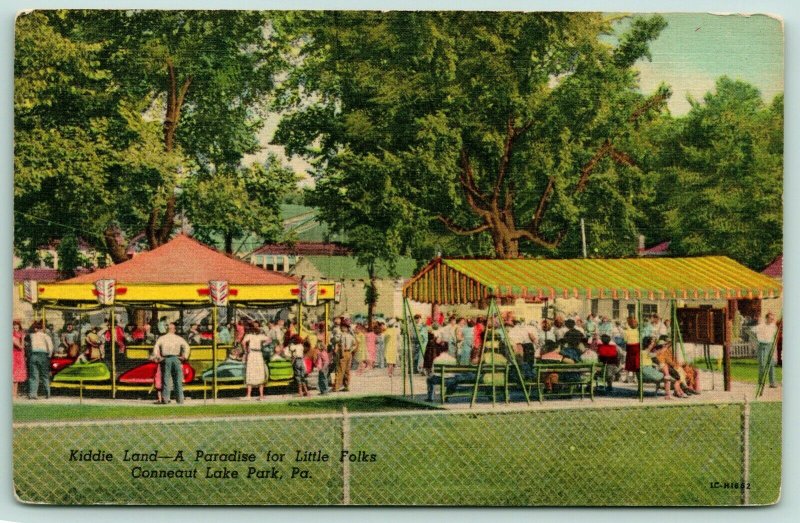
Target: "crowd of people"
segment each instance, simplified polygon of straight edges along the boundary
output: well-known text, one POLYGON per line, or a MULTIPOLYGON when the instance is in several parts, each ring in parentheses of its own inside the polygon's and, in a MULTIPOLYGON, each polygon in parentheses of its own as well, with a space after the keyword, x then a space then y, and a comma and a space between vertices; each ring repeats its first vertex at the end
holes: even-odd
MULTIPOLYGON (((399 360, 403 325, 399 320, 377 321, 369 325, 337 316, 329 327, 328 342, 324 323, 300 327, 295 319, 288 322, 279 318, 264 322, 244 318, 217 326, 216 344, 229 349, 227 359, 244 363, 245 399, 252 399, 254 389, 262 400, 271 362, 287 361, 298 396, 309 396, 309 375, 316 369, 319 394, 350 390, 352 375, 361 376, 379 371, 393 377, 399 360)), ((592 314, 583 318, 574 314, 529 322, 508 314, 494 320, 492 336, 514 356, 524 372, 532 374, 538 362, 555 363, 598 362, 607 391, 613 390, 614 381, 634 382, 640 372, 646 382, 663 382, 667 397, 682 397, 700 393, 699 370, 688 362, 677 360, 672 346, 670 322, 653 313, 640 327, 633 316, 624 322, 592 314)), ((178 404, 183 402, 182 366, 189 358, 191 347, 211 344, 214 334, 207 322, 193 323, 183 332, 165 316, 153 324, 111 326, 109 320, 100 324, 67 322, 58 333, 50 325, 35 321, 26 331, 19 320, 13 321, 13 396, 18 397, 20 384, 27 382, 28 398, 37 399, 41 385, 49 398, 50 362, 52 358, 65 358, 80 363, 108 361, 112 344, 122 360, 129 346, 152 347, 150 359, 158 363, 154 381, 159 403, 169 403, 174 390, 178 404)), ((434 362, 445 360, 464 366, 477 365, 487 335, 487 317, 444 317, 440 314, 435 318, 416 315, 407 333, 412 344, 412 371, 429 377, 429 397, 432 392, 434 362)), ((759 342, 758 357, 761 376, 769 374, 770 386, 775 386, 774 367, 767 355, 776 329, 774 315, 768 314, 753 330, 759 342)), ((558 376, 552 376, 546 383, 548 391, 556 385, 558 376)))
MULTIPOLYGON (((644 379, 651 382, 663 382, 667 399, 672 396, 681 397, 700 393, 699 370, 689 363, 676 361, 672 348, 670 322, 653 313, 640 327, 635 317, 628 318, 625 322, 613 321, 608 317, 591 314, 584 318, 574 315, 529 322, 508 314, 494 320, 492 336, 515 357, 523 374, 533 377, 537 364, 596 362, 606 384, 605 391, 612 392, 614 381, 633 382, 637 380, 641 364, 644 379)), ((416 315, 412 337, 414 348, 414 369, 428 377, 428 399, 432 398, 433 389, 439 378, 433 375, 433 364, 445 362, 465 366, 478 364, 482 346, 487 340, 487 318, 439 317, 436 321, 416 315)), ((552 391, 560 378, 558 372, 545 376, 545 390, 552 391)), ((455 383, 459 379, 453 378, 450 382, 455 383)))

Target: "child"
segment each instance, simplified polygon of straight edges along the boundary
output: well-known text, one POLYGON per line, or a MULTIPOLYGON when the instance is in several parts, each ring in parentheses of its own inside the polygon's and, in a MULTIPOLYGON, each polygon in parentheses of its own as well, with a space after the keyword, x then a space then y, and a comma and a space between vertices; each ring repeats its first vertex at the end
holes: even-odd
POLYGON ((314 366, 318 371, 318 387, 320 395, 328 395, 329 374, 330 362, 331 359, 328 347, 322 347, 317 353, 314 362, 314 366))

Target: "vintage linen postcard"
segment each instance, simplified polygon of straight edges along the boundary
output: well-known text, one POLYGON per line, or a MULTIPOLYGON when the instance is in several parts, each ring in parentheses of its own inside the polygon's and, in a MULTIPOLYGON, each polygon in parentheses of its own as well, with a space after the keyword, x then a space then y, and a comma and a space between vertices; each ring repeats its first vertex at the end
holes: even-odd
POLYGON ((14 162, 13 479, 19 502, 44 504, 195 505, 712 506, 775 504, 781 493, 783 82, 783 25, 776 17, 692 13, 44 10, 21 13, 16 21, 14 162))

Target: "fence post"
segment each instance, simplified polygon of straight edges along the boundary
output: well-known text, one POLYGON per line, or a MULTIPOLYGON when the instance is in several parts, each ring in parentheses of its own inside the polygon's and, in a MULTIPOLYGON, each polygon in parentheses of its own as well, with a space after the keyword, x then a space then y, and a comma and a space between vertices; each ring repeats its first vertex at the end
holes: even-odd
MULTIPOLYGON (((343 480, 342 505, 350 505, 350 464, 349 459, 344 459, 342 462, 342 474, 343 480)), ((342 406, 342 451, 348 450, 350 446, 350 426, 347 406, 342 406)), ((344 452, 340 455, 344 456, 344 452)))
POLYGON ((742 416, 742 436, 743 458, 743 471, 741 480, 743 484, 741 489, 743 505, 749 505, 750 499, 748 486, 750 474, 750 402, 745 395, 742 416))

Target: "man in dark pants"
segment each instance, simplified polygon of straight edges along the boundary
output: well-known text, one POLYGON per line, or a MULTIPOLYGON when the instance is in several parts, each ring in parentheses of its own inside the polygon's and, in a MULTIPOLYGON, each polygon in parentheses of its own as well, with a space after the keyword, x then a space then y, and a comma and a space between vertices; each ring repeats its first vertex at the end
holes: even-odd
POLYGON ((168 404, 171 400, 171 392, 174 384, 177 403, 182 404, 184 400, 183 389, 183 376, 182 363, 189 359, 190 349, 186 341, 175 333, 176 329, 175 322, 168 324, 168 332, 157 339, 153 351, 153 360, 162 363, 163 403, 168 404))
POLYGON ((44 387, 46 397, 50 398, 50 360, 54 349, 51 337, 43 331, 42 325, 39 321, 34 324, 34 333, 30 335, 31 351, 29 361, 29 368, 28 397, 33 400, 37 399, 40 378, 44 387))

